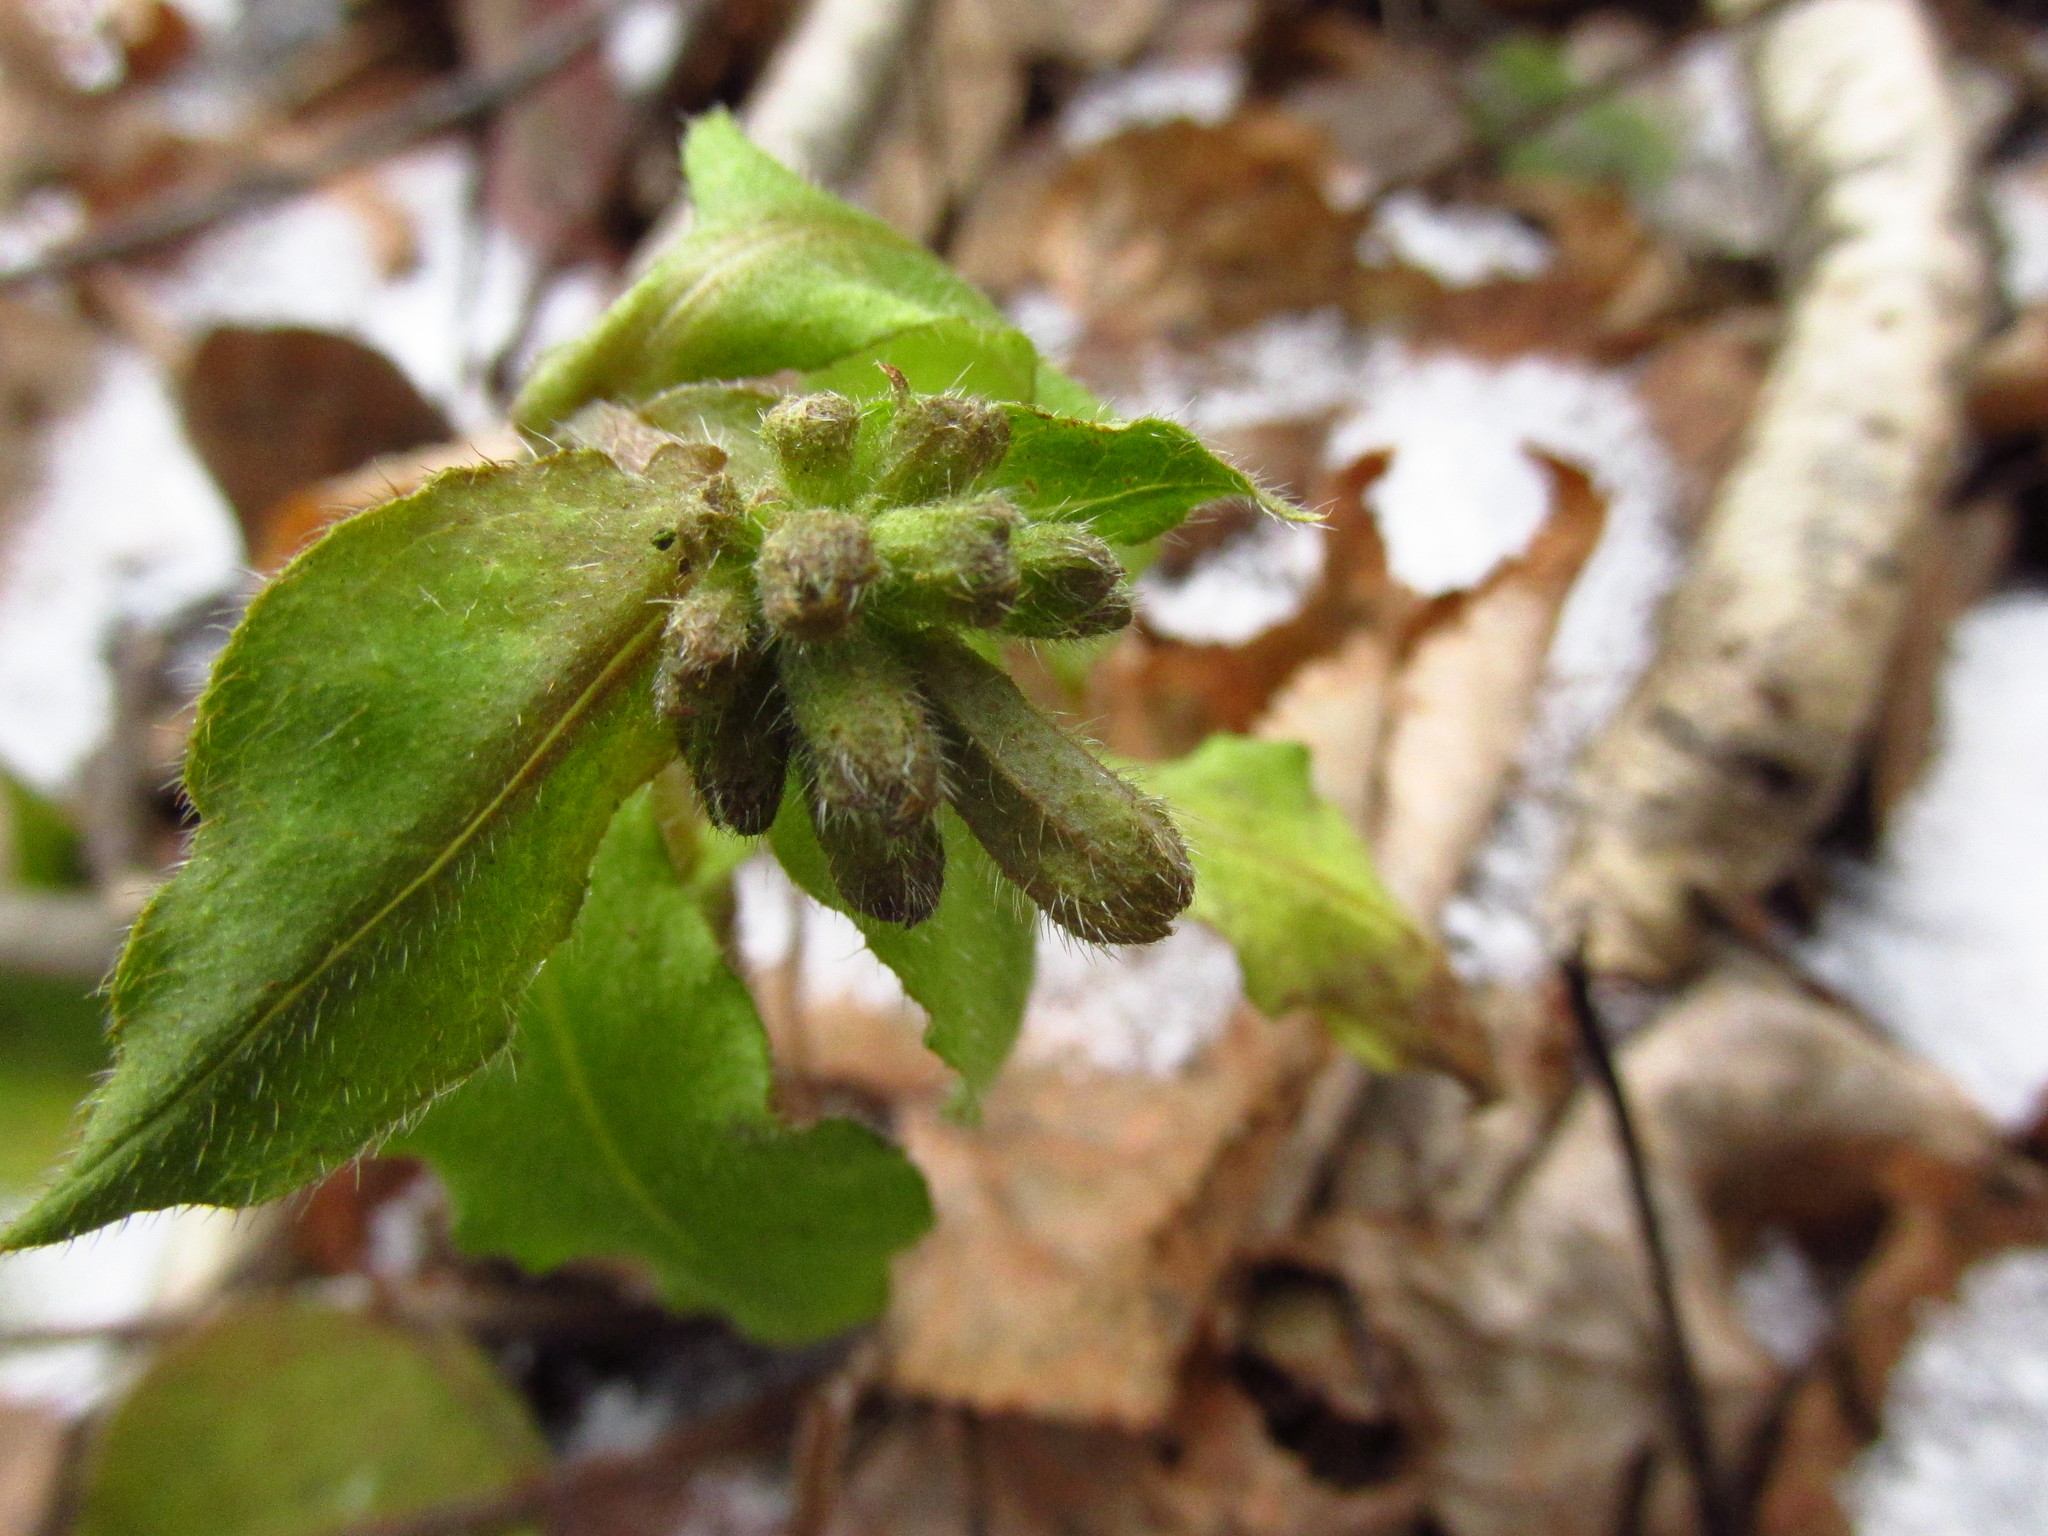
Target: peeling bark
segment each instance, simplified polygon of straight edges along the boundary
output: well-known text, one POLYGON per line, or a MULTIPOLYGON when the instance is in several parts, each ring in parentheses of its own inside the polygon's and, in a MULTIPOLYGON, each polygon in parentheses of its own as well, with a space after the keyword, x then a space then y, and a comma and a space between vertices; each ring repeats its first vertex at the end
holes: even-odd
MULTIPOLYGON (((1968 215, 1969 142, 1930 22, 1914 0, 1804 0, 1761 23, 1752 73, 1765 126, 1787 175, 1803 195, 1793 254, 1797 276, 1783 339, 1740 456, 1712 506, 1692 566, 1673 599, 1660 658, 1582 767, 1580 839, 1554 894, 1558 938, 1583 947, 1593 969, 1661 980, 1689 967, 1697 949, 1702 908, 1744 904, 1774 884, 1839 800, 1880 700, 1920 548, 1949 474, 1960 425, 1963 371, 1982 327, 1986 257, 1968 215)), ((1741 20, 1754 0, 1722 0, 1723 17, 1741 20)))

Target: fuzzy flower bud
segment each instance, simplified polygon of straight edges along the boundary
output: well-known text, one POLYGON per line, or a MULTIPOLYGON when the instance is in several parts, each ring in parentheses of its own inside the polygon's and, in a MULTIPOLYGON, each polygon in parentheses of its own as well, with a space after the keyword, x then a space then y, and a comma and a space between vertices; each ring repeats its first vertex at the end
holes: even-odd
POLYGON ((785 515, 766 536, 754 568, 764 617, 779 634, 799 642, 831 639, 847 634, 863 595, 882 573, 866 520, 854 514, 830 509, 802 509, 785 515))

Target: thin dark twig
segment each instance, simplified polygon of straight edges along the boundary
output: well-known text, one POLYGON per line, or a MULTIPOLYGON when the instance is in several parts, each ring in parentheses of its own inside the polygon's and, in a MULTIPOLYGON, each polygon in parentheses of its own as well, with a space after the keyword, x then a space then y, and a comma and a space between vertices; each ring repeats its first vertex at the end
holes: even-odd
POLYGON ((1659 1321, 1668 1405, 1680 1448, 1694 1484, 1699 1523, 1704 1536, 1736 1536, 1737 1527, 1716 1468, 1705 1399, 1677 1295, 1674 1270, 1631 1106, 1591 995, 1590 980, 1582 959, 1574 957, 1563 966, 1575 1028, 1610 1109, 1650 1270, 1659 1321))
POLYGON ((356 167, 385 158, 412 143, 494 109, 540 85, 595 45, 627 0, 595 0, 586 10, 536 30, 521 55, 495 68, 472 71, 424 87, 394 109, 344 134, 325 148, 290 166, 259 168, 225 184, 176 189, 125 218, 59 246, 10 271, 0 271, 0 289, 76 271, 189 236, 221 220, 286 199, 356 167))

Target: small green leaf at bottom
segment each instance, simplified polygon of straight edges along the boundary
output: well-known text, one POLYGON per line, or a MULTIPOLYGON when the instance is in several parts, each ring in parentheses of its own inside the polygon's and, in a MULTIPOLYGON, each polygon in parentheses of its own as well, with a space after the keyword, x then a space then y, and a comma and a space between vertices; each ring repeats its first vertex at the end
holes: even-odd
POLYGON ((465 1339, 275 1298, 248 1304, 165 1347, 95 1435, 87 1456, 76 1536, 322 1536, 336 1529, 493 1494, 546 1468, 546 1450, 524 1407, 465 1339))
POLYGON ((823 1336, 869 1319, 886 1301, 887 1259, 928 1227, 931 1211, 921 1178, 900 1152, 863 1127, 838 1119, 793 1132, 769 1112, 770 1067, 765 1034, 747 991, 727 965, 698 900, 672 868, 648 790, 622 807, 593 863, 589 895, 569 939, 548 959, 521 1006, 511 1053, 441 1101, 397 1145, 434 1163, 451 1192, 457 1240, 467 1249, 507 1254, 537 1272, 579 1257, 628 1257, 651 1264, 673 1306, 717 1308, 758 1337, 788 1341, 823 1336))

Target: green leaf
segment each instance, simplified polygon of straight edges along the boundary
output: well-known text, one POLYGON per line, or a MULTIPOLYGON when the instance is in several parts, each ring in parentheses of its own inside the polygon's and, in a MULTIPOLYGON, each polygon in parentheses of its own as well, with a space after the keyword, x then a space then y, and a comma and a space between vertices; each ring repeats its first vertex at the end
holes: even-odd
POLYGON ((90 883, 81 838, 67 812, 6 771, 0 769, 0 792, 4 792, 6 831, 15 882, 34 889, 74 889, 90 883))
POLYGON ((1250 478, 1215 456, 1186 427, 1151 417, 1121 427, 1063 417, 1014 404, 1008 411, 1012 435, 1011 450, 990 479, 1008 492, 1024 511, 1039 518, 1082 523, 1111 543, 1137 544, 1171 530, 1199 505, 1224 497, 1248 497, 1268 512, 1293 521, 1312 518, 1259 488, 1250 478))
POLYGON ((885 1303, 888 1257, 927 1229, 931 1213, 921 1178, 900 1152, 864 1128, 842 1119, 791 1132, 769 1114, 770 1065, 765 1034, 746 989, 727 966, 694 892, 675 873, 646 790, 623 807, 592 865, 590 893, 568 941, 546 962, 522 1005, 512 1051, 436 1105, 398 1147, 433 1160, 452 1194, 456 1238, 467 1249, 508 1254, 536 1272, 587 1256, 635 1257, 652 1265, 672 1306, 715 1306, 757 1336, 786 1341, 819 1337, 870 1319, 885 1303))
POLYGON ((873 217, 817 189, 751 144, 728 114, 714 111, 691 124, 683 154, 695 222, 585 336, 545 356, 514 408, 514 420, 527 431, 543 432, 592 399, 639 400, 680 382, 765 376, 783 369, 815 370, 912 328, 950 317, 997 330, 1011 330, 998 308, 935 257, 873 217))
POLYGON ((1181 761, 1137 772, 1145 787, 1167 800, 1189 843, 1197 874, 1195 900, 1187 915, 1219 930, 1236 949, 1252 1002, 1270 1015, 1302 1007, 1316 1010, 1344 1045, 1372 1065, 1388 1068, 1413 1064, 1419 1050, 1417 1007, 1440 973, 1436 949, 1379 883, 1366 848, 1340 812, 1310 789, 1307 751, 1299 745, 1218 734, 1181 761))
POLYGON ((1004 879, 951 808, 941 810, 940 825, 947 856, 946 882, 935 914, 920 925, 907 929, 852 913, 836 892, 802 794, 791 792, 769 836, 776 856, 793 881, 814 899, 850 916, 876 957, 892 971, 928 1016, 925 1044, 959 1073, 969 1110, 1006 1060, 1020 1027, 1033 976, 1035 956, 1035 912, 1004 879))
POLYGON ((574 918, 589 861, 617 804, 674 754, 649 702, 651 662, 674 566, 658 547, 680 490, 661 477, 682 455, 661 455, 643 481, 592 452, 574 452, 533 464, 448 473, 415 494, 340 524, 259 596, 220 660, 199 712, 186 786, 202 820, 189 861, 139 918, 113 980, 116 1068, 96 1101, 81 1147, 51 1190, 5 1235, 9 1247, 55 1241, 136 1211, 183 1203, 246 1204, 276 1195, 344 1160, 503 1047, 519 994, 574 918))
POLYGON ((949 319, 915 327, 848 354, 805 378, 806 389, 837 391, 859 400, 884 397, 893 386, 879 364, 887 363, 901 372, 912 390, 924 393, 952 392, 1005 402, 1030 403, 1035 397, 1041 363, 1029 339, 1014 329, 949 319))
POLYGON ((76 1536, 304 1536, 495 1494, 546 1469, 546 1451, 523 1406, 464 1339, 282 1299, 249 1302, 199 1331, 168 1343, 97 1433, 86 1460, 76 1536))

